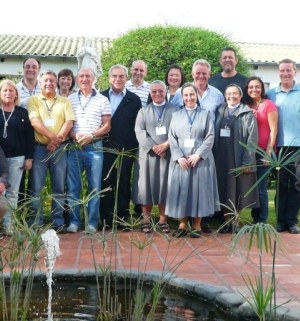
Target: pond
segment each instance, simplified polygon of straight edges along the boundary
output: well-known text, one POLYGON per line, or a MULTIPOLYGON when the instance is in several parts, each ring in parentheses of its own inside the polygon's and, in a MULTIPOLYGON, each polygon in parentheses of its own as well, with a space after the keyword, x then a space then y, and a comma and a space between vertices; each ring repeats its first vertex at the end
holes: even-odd
MULTIPOLYGON (((97 316, 100 310, 97 307, 99 301, 95 279, 58 279, 53 285, 52 308, 53 320, 58 321, 67 321, 74 320, 88 321, 97 320, 97 316)), ((168 288, 160 300, 155 313, 154 321, 227 321, 232 320, 228 317, 226 318, 224 313, 215 307, 186 294, 177 292, 174 288, 168 288)), ((47 320, 48 289, 43 279, 34 284, 31 300, 30 316, 28 321, 47 320)), ((125 297, 129 298, 128 289, 127 292, 122 284, 117 284, 119 302, 124 306, 125 297)), ((144 311, 146 315, 150 309, 150 299, 146 295, 144 311)), ((127 321, 128 318, 121 317, 113 321, 127 321)), ((150 292, 150 283, 147 291, 147 285, 145 285, 145 292, 150 292)), ((122 315, 127 314, 122 307, 122 315)), ((131 289, 136 289, 133 283, 131 289)), ((110 293, 114 294, 113 287, 110 293)))

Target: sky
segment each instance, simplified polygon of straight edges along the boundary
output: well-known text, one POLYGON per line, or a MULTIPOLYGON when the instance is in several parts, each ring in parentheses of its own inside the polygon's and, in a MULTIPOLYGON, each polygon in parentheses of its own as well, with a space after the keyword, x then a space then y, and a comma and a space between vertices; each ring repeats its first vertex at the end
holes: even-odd
POLYGON ((298 0, 253 0, 249 1, 241 0, 224 1, 220 0, 190 0, 186 1, 176 0, 86 0, 52 0, 44 2, 37 0, 17 0, 10 9, 2 10, 1 21, 1 34, 38 35, 85 37, 116 38, 133 29, 155 25, 168 25, 200 27, 223 34, 235 42, 250 42, 300 45, 300 26, 299 11, 296 6, 298 0))

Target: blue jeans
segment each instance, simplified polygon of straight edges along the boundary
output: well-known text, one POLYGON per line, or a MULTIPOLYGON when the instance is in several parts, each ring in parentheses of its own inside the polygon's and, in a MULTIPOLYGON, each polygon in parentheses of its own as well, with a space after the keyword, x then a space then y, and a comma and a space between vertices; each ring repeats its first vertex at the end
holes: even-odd
POLYGON ((49 169, 50 176, 52 195, 51 220, 54 228, 64 224, 63 212, 64 208, 64 203, 66 198, 65 191, 66 172, 67 164, 67 153, 63 151, 65 144, 61 145, 55 154, 50 157, 45 145, 40 145, 36 144, 34 148, 33 165, 30 174, 31 189, 30 194, 33 198, 31 202, 33 213, 29 219, 29 225, 35 224, 39 226, 43 225, 44 221, 44 212, 40 194, 45 185, 47 173, 49 169))
POLYGON ((94 143, 86 145, 80 149, 71 149, 68 154, 67 184, 68 197, 67 197, 70 208, 71 217, 70 220, 70 224, 74 224, 79 227, 81 222, 80 217, 80 206, 79 202, 83 184, 82 179, 82 173, 85 169, 88 188, 88 194, 95 190, 98 194, 94 195, 87 204, 82 205, 87 207, 88 221, 88 225, 91 225, 96 228, 99 220, 99 215, 100 197, 99 193, 101 189, 101 184, 103 161, 102 140, 94 143))
POLYGON ((7 199, 10 206, 10 210, 7 211, 3 219, 3 225, 6 229, 7 228, 11 225, 11 212, 17 208, 18 200, 18 196, 20 183, 23 173, 23 169, 25 157, 23 156, 20 156, 16 157, 6 158, 8 164, 9 174, 8 178, 8 182, 11 186, 7 188, 5 195, 7 199))
MULTIPOLYGON (((251 213, 253 218, 254 223, 262 222, 260 223, 266 223, 268 219, 268 189, 267 191, 268 185, 268 175, 266 175, 260 182, 258 185, 259 195, 259 200, 260 206, 261 207, 252 209, 251 213)), ((262 156, 258 154, 256 154, 257 165, 257 180, 258 180, 268 171, 269 167, 264 165, 263 164, 261 160, 262 156)))

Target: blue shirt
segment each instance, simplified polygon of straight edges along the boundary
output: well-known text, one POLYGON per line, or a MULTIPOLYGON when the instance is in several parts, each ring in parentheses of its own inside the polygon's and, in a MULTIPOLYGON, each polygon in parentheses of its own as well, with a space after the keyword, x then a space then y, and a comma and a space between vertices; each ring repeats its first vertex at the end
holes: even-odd
POLYGON ((124 88, 122 92, 118 93, 114 92, 111 88, 109 91, 109 99, 111 106, 112 113, 111 116, 113 116, 113 115, 117 109, 120 103, 124 97, 126 93, 126 89, 124 88))
POLYGON ((268 91, 268 98, 273 101, 278 108, 278 112, 279 118, 278 122, 277 147, 287 146, 300 146, 300 84, 294 84, 293 88, 287 92, 283 91, 280 85, 277 87, 268 91))
MULTIPOLYGON (((224 104, 225 100, 223 94, 216 88, 210 85, 209 84, 207 88, 205 91, 202 96, 202 97, 198 96, 199 101, 202 108, 210 112, 210 115, 213 122, 215 121, 215 112, 217 108, 219 106, 224 104)), ((178 107, 182 107, 183 105, 183 99, 181 93, 181 88, 179 88, 176 92, 175 96, 172 100, 172 104, 176 105, 178 107)))

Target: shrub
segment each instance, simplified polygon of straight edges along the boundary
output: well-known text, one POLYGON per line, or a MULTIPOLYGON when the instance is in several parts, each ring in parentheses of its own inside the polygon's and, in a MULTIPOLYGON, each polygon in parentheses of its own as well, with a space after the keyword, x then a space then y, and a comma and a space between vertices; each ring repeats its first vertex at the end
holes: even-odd
POLYGON ((219 57, 221 50, 225 47, 233 47, 237 49, 240 63, 238 68, 241 73, 248 73, 247 65, 243 62, 243 58, 236 44, 221 34, 201 28, 193 27, 161 26, 157 25, 156 26, 140 28, 130 31, 126 34, 112 41, 112 45, 102 51, 102 65, 104 73, 102 77, 98 80, 98 86, 102 89, 108 87, 108 71, 111 66, 115 64, 122 64, 130 68, 133 61, 141 59, 147 63, 148 67, 148 74, 146 80, 150 82, 156 79, 164 79, 165 72, 169 65, 176 63, 182 66, 186 74, 187 80, 191 80, 191 70, 193 62, 198 59, 206 59, 212 65, 212 74, 220 72, 219 57))

